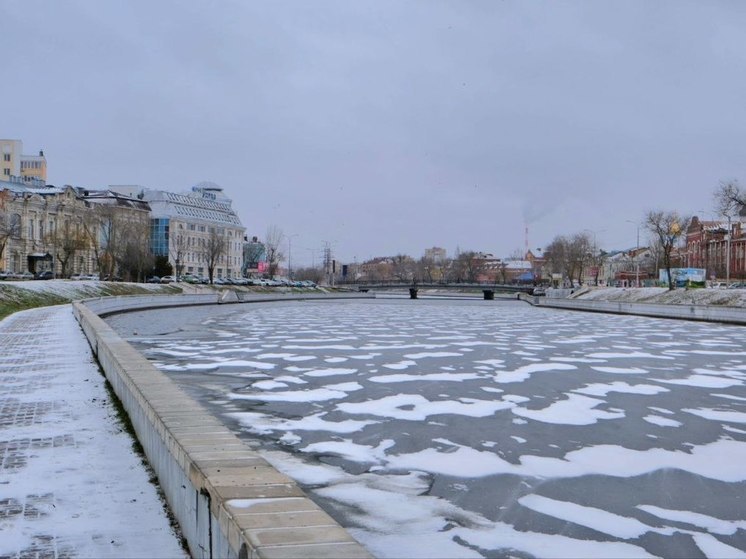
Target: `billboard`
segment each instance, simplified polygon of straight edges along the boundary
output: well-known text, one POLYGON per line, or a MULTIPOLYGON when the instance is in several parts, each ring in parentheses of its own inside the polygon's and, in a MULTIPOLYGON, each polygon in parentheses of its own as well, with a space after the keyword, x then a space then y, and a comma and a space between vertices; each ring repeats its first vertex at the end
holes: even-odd
MULTIPOLYGON (((674 281, 678 285, 683 285, 690 281, 693 282, 704 282, 706 278, 706 269, 694 268, 672 268, 671 271, 674 281)), ((668 283, 668 277, 667 272, 664 268, 659 271, 659 280, 664 283, 668 283)))

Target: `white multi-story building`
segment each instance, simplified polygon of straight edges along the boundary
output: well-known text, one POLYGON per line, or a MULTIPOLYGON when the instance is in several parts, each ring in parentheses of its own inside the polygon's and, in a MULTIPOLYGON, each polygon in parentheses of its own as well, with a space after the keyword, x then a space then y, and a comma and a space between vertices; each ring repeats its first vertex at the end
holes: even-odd
POLYGON ((113 191, 142 199, 151 206, 151 251, 157 256, 167 256, 177 275, 188 273, 206 277, 211 240, 222 239, 226 247, 215 263, 214 274, 216 278, 240 277, 243 260, 243 246, 245 229, 232 207, 232 200, 224 194, 223 188, 213 183, 205 182, 197 185, 185 193, 176 193, 137 186, 116 185, 108 187, 113 191))

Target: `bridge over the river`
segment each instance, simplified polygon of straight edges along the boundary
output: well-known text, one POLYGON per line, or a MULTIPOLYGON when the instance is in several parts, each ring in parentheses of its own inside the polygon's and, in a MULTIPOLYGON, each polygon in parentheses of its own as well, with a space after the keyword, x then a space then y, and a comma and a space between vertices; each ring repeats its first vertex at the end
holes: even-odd
POLYGON ((441 290, 466 291, 482 291, 485 300, 493 300, 495 293, 523 293, 532 294, 534 289, 532 285, 499 284, 489 283, 456 283, 422 282, 381 281, 379 282, 343 282, 337 285, 344 285, 350 287, 357 287, 358 291, 363 292, 367 292, 373 290, 408 290, 411 298, 416 299, 420 290, 434 289, 441 290))

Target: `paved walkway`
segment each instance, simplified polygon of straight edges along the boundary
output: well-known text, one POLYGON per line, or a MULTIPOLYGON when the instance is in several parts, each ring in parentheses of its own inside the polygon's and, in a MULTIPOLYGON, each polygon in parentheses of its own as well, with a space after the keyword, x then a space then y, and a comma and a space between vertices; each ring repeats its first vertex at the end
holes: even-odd
POLYGON ((132 438, 122 429, 105 388, 105 380, 94 361, 88 343, 73 316, 71 307, 66 305, 19 312, 0 322, 0 558, 73 557, 185 557, 142 461, 132 450, 132 438))

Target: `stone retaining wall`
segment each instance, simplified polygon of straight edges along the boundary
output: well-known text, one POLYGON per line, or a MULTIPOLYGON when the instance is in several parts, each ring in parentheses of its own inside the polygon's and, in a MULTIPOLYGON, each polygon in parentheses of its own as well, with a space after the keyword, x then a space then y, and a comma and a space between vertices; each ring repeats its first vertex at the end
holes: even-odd
POLYGON ((536 306, 580 311, 638 315, 660 318, 679 319, 746 325, 746 309, 738 307, 725 307, 706 305, 686 305, 635 303, 608 301, 538 297, 521 295, 520 299, 536 306))
POLYGON ((74 313, 90 343, 102 369, 128 414, 149 462, 156 473, 171 510, 178 521, 193 557, 273 558, 371 558, 370 554, 326 513, 305 495, 293 480, 276 470, 118 335, 99 316, 113 313, 152 308, 212 304, 232 299, 234 303, 329 298, 373 298, 368 295, 327 296, 311 295, 247 295, 240 300, 222 295, 160 295, 100 298, 73 303, 74 313))

